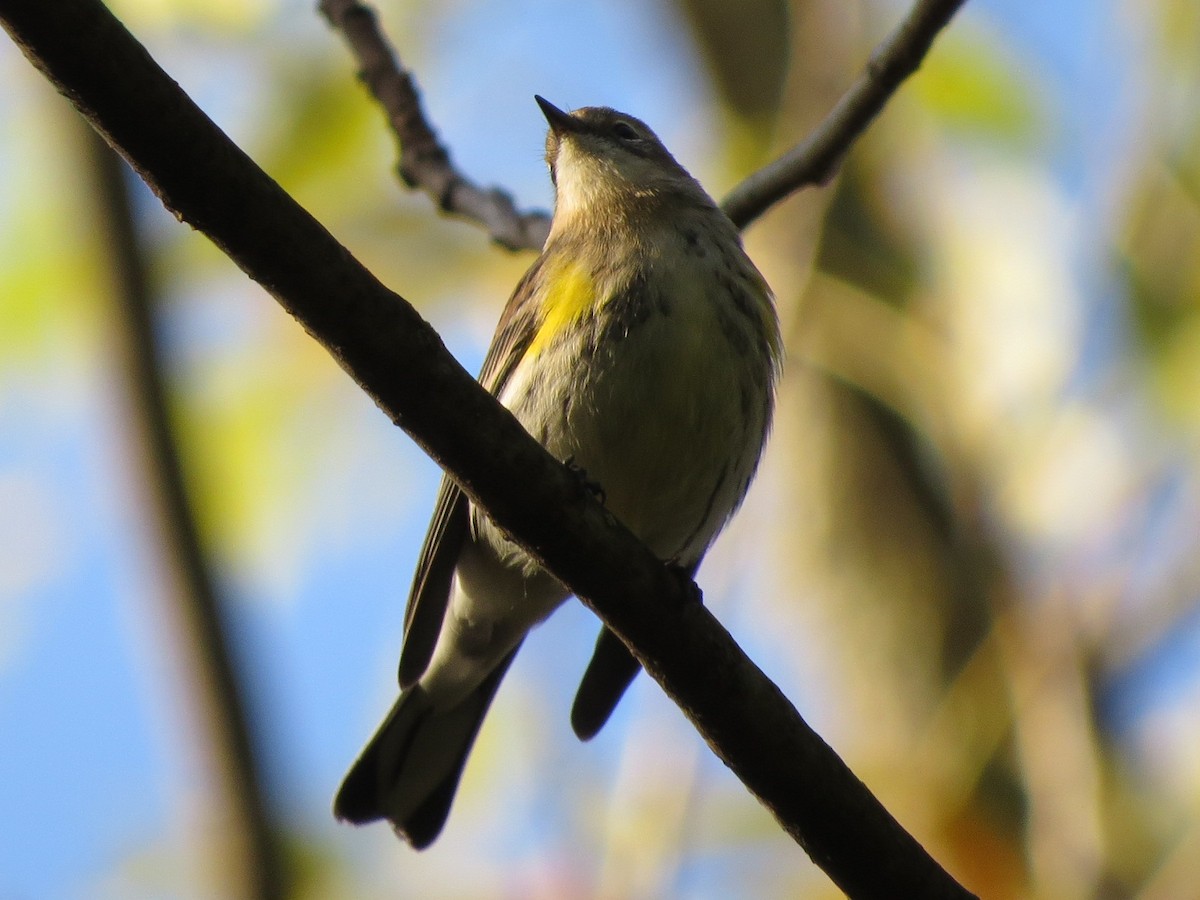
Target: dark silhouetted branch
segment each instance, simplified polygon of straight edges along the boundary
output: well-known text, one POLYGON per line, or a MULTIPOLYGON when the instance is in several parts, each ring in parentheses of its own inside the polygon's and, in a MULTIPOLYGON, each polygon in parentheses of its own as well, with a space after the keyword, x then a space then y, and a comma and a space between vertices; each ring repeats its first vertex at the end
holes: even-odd
POLYGON ((210 122, 98 0, 0 0, 0 20, 30 60, 66 95, 151 186, 167 208, 204 233, 306 328, 389 415, 458 481, 473 500, 598 614, 620 636, 723 760, 832 879, 852 897, 970 897, 897 823, 731 638, 685 583, 609 515, 571 470, 554 460, 448 353, 438 337, 408 304, 383 286, 210 122))

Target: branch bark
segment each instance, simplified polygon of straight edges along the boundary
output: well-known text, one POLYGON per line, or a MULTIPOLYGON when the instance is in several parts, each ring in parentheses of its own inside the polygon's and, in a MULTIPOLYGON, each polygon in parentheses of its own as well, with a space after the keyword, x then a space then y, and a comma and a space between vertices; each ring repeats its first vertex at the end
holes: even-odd
POLYGON ((0 0, 0 20, 28 58, 62 91, 151 186, 167 208, 211 238, 245 272, 265 287, 411 437, 442 465, 493 518, 579 596, 628 644, 649 673, 677 703, 713 748, 836 884, 853 897, 970 897, 964 890, 904 831, 701 604, 690 602, 687 587, 599 505, 569 470, 553 459, 448 353, 435 333, 406 302, 385 288, 206 118, 98 0, 0 0))

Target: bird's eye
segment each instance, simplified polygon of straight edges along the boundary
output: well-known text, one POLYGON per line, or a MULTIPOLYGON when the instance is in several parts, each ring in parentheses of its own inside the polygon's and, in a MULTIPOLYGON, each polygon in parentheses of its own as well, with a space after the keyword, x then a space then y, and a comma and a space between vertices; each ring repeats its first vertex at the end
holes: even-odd
POLYGON ((629 123, 622 121, 618 121, 613 125, 612 130, 615 135, 621 139, 626 141, 635 140, 639 137, 638 133, 629 123))

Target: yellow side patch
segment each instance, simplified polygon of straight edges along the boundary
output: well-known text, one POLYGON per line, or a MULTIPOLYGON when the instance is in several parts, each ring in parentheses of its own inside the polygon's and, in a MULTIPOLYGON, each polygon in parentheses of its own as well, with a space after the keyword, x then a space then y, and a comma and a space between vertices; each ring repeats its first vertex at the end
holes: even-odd
POLYGON ((547 275, 545 285, 544 312, 537 330, 527 350, 527 359, 536 356, 552 342, 556 336, 582 318, 595 302, 595 285, 587 271, 577 263, 569 261, 547 275))

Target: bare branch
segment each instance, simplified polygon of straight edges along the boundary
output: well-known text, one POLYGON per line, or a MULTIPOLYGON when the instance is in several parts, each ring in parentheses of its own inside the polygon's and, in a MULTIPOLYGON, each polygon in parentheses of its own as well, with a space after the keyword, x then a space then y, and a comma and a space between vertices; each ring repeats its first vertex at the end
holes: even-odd
POLYGON ((806 186, 824 184, 832 177, 852 143, 867 127, 906 78, 915 72, 936 37, 966 0, 920 0, 886 40, 875 49, 863 73, 816 129, 802 142, 775 161, 747 177, 729 193, 722 203, 723 210, 739 228, 744 228, 774 204, 806 186))
POLYGON ((683 581, 611 517, 570 470, 553 459, 448 353, 438 337, 407 303, 384 287, 208 119, 97 0, 0 0, 0 19, 26 55, 128 160, 171 211, 203 232, 303 325, 384 410, 454 477, 491 518, 603 618, 695 725, 709 744, 829 876, 851 897, 969 898, 967 893, 907 834, 744 653, 683 581))
POLYGON ((359 66, 359 77, 384 109, 399 146, 400 159, 396 169, 407 186, 420 189, 430 196, 442 211, 467 218, 482 225, 494 241, 509 249, 540 249, 549 231, 549 216, 542 212, 521 213, 516 207, 511 195, 499 188, 483 189, 460 173, 426 117, 411 73, 403 67, 381 31, 374 11, 355 0, 320 0, 320 10, 332 26, 342 32, 359 66))
MULTIPOLYGON (((482 189, 460 174, 426 118, 411 73, 403 68, 379 28, 374 11, 356 0, 320 0, 320 9, 333 26, 343 32, 360 68, 360 77, 385 110, 400 147, 399 173, 407 185, 425 190, 443 210, 480 223, 498 243, 511 249, 540 249, 548 232, 549 218, 543 213, 519 213, 510 195, 499 188, 482 189)), ((804 187, 824 184, 832 177, 850 147, 904 81, 918 69, 936 37, 966 0, 920 0, 885 41, 876 48, 862 75, 809 136, 777 160, 748 176, 727 195, 721 206, 739 228, 745 228, 772 206, 804 187)))

